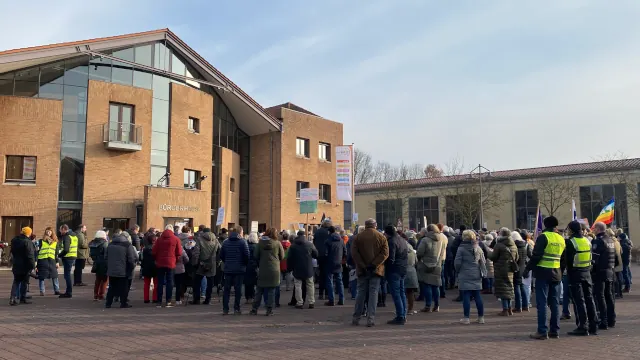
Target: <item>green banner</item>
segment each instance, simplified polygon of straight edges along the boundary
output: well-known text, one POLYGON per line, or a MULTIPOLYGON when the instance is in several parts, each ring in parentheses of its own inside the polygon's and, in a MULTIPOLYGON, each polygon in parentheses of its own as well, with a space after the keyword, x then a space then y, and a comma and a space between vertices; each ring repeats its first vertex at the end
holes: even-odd
POLYGON ((317 212, 317 201, 301 201, 300 204, 300 214, 304 214, 315 213, 317 212))

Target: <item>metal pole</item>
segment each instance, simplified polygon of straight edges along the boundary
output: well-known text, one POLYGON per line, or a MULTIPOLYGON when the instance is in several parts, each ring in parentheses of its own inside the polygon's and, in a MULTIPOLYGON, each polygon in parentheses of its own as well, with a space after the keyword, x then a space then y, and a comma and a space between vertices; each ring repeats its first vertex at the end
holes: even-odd
POLYGON ((355 200, 355 179, 353 169, 354 171, 354 143, 352 143, 351 148, 351 179, 352 191, 351 212, 351 227, 353 228, 355 224, 354 219, 354 215, 356 211, 355 200))
POLYGON ((479 192, 480 196, 480 224, 479 228, 482 229, 484 224, 483 221, 483 199, 482 180, 482 176, 481 174, 482 170, 482 166, 480 163, 478 167, 479 176, 479 180, 480 188, 479 192))

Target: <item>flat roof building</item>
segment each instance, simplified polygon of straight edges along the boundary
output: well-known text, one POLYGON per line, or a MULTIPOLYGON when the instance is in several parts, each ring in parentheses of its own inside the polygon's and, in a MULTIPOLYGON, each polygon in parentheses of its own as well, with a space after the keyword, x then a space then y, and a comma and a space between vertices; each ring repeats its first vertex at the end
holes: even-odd
POLYGON ((335 165, 331 160, 335 147, 342 144, 342 124, 330 121, 290 103, 265 109, 168 29, 147 32, 5 51, 0 52, 0 161, 3 179, 0 189, 0 211, 1 241, 9 241, 23 226, 31 225, 38 237, 47 226, 56 227, 64 223, 74 228, 83 222, 91 232, 103 227, 111 229, 140 225, 144 228, 176 224, 216 226, 219 208, 225 209, 221 227, 241 225, 248 231, 253 221, 261 228, 295 229, 302 219, 297 211, 296 192, 300 186, 316 186, 326 198, 317 210, 341 222, 342 213, 335 195, 335 165))

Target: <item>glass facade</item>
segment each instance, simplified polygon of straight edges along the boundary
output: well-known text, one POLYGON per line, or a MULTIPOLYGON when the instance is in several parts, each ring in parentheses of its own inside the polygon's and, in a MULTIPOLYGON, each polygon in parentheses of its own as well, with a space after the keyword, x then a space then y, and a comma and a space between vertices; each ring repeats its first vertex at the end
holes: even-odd
POLYGON ((385 226, 390 225, 396 226, 399 219, 402 219, 402 199, 392 199, 390 200, 376 200, 375 205, 377 227, 380 229, 384 229, 385 226))
POLYGON ((611 225, 623 228, 627 234, 628 230, 627 193, 626 184, 604 184, 606 185, 583 186, 579 187, 580 205, 580 217, 588 219, 591 226, 604 206, 608 204, 611 199, 615 199, 614 220, 611 225))
POLYGON ((462 225, 464 225, 469 228, 469 223, 472 222, 471 226, 475 229, 479 229, 479 198, 478 194, 462 194, 460 195, 450 195, 445 197, 446 207, 446 214, 447 226, 457 229, 462 225))
POLYGON ((439 222, 439 217, 438 196, 433 197, 413 198, 409 198, 409 228, 416 231, 419 231, 427 226, 424 222, 424 217, 426 217, 428 223, 435 224, 439 222))
POLYGON ((538 195, 537 190, 524 190, 520 191, 515 191, 516 228, 534 230, 536 218, 536 214, 538 203, 538 195))

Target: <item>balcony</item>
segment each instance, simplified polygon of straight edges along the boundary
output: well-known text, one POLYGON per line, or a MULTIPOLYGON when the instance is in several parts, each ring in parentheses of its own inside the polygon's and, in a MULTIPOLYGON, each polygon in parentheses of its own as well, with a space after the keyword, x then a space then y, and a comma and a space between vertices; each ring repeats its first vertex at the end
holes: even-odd
POLYGON ((142 127, 134 124, 113 122, 103 124, 103 143, 105 144, 105 148, 110 150, 125 151, 129 152, 142 150, 142 127))

